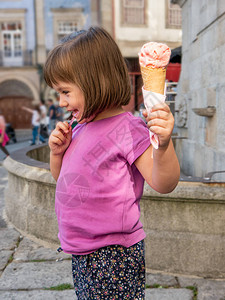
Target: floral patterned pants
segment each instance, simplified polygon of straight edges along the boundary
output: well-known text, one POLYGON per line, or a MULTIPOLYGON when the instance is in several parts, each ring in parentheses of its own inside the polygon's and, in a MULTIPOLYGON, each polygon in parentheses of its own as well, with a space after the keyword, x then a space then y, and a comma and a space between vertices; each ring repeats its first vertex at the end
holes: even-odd
POLYGON ((112 300, 117 299, 124 300, 128 299, 143 300, 145 293, 145 264, 144 241, 140 241, 140 242, 128 248, 118 245, 107 246, 87 255, 72 255, 72 270, 75 290, 78 300, 95 300, 108 299, 112 300))

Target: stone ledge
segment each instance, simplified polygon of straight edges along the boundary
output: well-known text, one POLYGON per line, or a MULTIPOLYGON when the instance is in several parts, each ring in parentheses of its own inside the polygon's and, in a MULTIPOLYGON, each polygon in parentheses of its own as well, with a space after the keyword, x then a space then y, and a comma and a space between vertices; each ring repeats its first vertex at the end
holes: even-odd
POLYGON ((14 151, 10 155, 11 158, 16 161, 24 164, 30 166, 37 167, 43 169, 49 170, 50 168, 48 161, 49 161, 49 149, 47 145, 42 146, 38 145, 36 146, 32 146, 14 151), (42 158, 46 157, 46 159, 42 158))
POLYGON ((35 181, 47 183, 53 185, 57 184, 56 183, 49 170, 49 165, 45 163, 42 163, 30 158, 26 157, 26 160, 21 154, 22 158, 17 161, 16 159, 20 157, 16 155, 12 155, 11 157, 8 157, 4 160, 3 165, 7 170, 10 173, 18 177, 21 177, 29 181, 35 181), (45 166, 48 165, 48 168, 45 166))
POLYGON ((152 197, 158 200, 167 198, 168 201, 193 201, 213 203, 220 203, 225 204, 224 189, 225 183, 210 183, 194 182, 190 182, 180 181, 175 189, 171 193, 167 194, 161 194, 155 191, 145 183, 143 196, 143 200, 147 198, 152 197))

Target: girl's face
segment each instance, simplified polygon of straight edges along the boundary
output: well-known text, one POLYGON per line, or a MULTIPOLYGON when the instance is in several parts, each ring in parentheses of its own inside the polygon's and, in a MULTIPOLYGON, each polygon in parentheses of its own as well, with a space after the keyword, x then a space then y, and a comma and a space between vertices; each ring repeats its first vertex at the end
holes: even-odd
POLYGON ((64 107, 75 116, 76 116, 78 123, 81 118, 83 114, 85 101, 83 92, 78 87, 77 85, 71 83, 59 82, 58 81, 57 85, 53 85, 53 87, 59 95, 59 103, 60 107, 64 107))

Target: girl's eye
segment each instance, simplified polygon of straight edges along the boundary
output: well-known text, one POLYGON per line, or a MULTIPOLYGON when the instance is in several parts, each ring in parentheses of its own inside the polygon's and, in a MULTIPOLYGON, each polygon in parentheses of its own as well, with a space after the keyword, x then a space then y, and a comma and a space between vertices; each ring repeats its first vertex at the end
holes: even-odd
POLYGON ((62 93, 66 95, 70 92, 68 91, 63 91, 62 93))

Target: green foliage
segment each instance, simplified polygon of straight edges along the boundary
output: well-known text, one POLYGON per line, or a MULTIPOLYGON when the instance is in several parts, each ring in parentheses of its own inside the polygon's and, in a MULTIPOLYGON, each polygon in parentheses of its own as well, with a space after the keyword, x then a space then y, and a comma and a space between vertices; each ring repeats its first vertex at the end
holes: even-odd
POLYGON ((145 287, 146 289, 151 288, 168 288, 168 286, 162 286, 159 284, 150 285, 146 284, 145 287))
POLYGON ((188 286, 185 288, 192 290, 193 292, 193 299, 191 300, 197 300, 197 298, 198 292, 197 287, 193 286, 188 286))
MULTIPOLYGON (((146 284, 145 288, 147 289, 154 288, 180 288, 180 286, 176 286, 170 287, 166 286, 162 286, 159 284, 150 285, 146 284)), ((193 292, 193 296, 192 300, 197 300, 198 291, 197 287, 193 286, 187 286, 186 289, 188 289, 192 291, 193 292)))
POLYGON ((6 264, 10 264, 13 260, 13 256, 12 254, 9 258, 8 263, 6 264))
POLYGON ((49 288, 45 288, 45 290, 53 290, 60 291, 69 289, 73 289, 73 286, 71 284, 65 283, 63 284, 61 284, 57 286, 54 286, 49 288))

